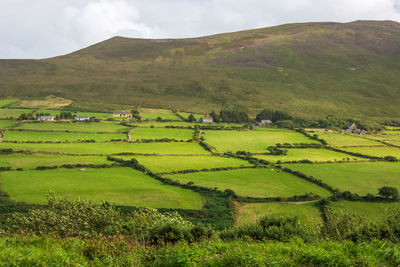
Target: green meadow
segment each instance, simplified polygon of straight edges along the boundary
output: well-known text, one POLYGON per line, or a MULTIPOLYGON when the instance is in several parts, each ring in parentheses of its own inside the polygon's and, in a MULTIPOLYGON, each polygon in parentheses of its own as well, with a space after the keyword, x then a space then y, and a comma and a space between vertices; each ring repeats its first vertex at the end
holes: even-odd
POLYGON ((381 147, 351 147, 343 148, 344 151, 352 152, 354 153, 358 153, 364 155, 376 157, 380 157, 382 158, 388 156, 393 156, 397 158, 400 158, 400 148, 398 147, 383 146, 381 147))
POLYGON ((321 213, 319 209, 315 204, 315 202, 295 203, 283 203, 276 202, 272 203, 242 203, 237 205, 238 215, 237 213, 236 224, 254 223, 260 218, 266 215, 275 215, 289 217, 293 216, 297 216, 300 222, 305 223, 315 224, 322 225, 323 221, 321 213))
POLYGON ((17 99, 1 99, 0 102, 0 108, 3 107, 10 105, 17 102, 19 100, 17 99))
POLYGON ((106 120, 104 119, 113 118, 112 113, 98 112, 77 112, 77 116, 84 117, 90 117, 88 118, 95 117, 97 119, 106 120))
POLYGON ((131 141, 133 141, 143 139, 161 139, 166 138, 171 139, 182 140, 186 141, 191 139, 193 138, 194 130, 184 129, 161 128, 134 128, 130 133, 131 137, 131 141))
POLYGON ((253 166, 247 161, 235 158, 229 158, 217 156, 160 156, 156 157, 152 156, 117 156, 125 160, 129 160, 132 158, 138 159, 139 163, 152 171, 157 173, 162 172, 167 172, 185 170, 198 170, 214 168, 232 167, 253 166))
POLYGON ((378 142, 371 140, 369 140, 362 138, 362 136, 346 134, 335 134, 329 133, 331 134, 321 134, 320 133, 319 138, 325 140, 329 145, 334 147, 361 146, 382 146, 382 144, 378 142))
POLYGON ((88 132, 92 132, 97 133, 95 132, 122 133, 127 132, 132 128, 124 126, 119 123, 111 122, 72 122, 68 123, 50 122, 39 122, 35 123, 24 123, 16 129, 40 130, 41 131, 51 130, 56 131, 69 131, 88 132))
POLYGON ((286 164, 285 166, 293 170, 299 171, 305 174, 321 180, 334 188, 337 188, 342 191, 348 191, 362 195, 371 194, 376 195, 380 187, 387 186, 392 186, 400 189, 400 163, 382 162, 362 162, 358 163, 339 163, 317 164, 286 164))
POLYGON ((65 197, 71 199, 86 199, 98 202, 105 201, 119 205, 134 206, 138 207, 167 208, 200 209, 202 205, 202 201, 201 196, 192 191, 162 184, 163 183, 130 168, 88 169, 83 170, 73 169, 37 171, 7 172, 1 173, 2 189, 10 194, 12 199, 29 203, 36 203, 41 204, 46 202, 46 196, 51 190, 59 196, 65 197))
POLYGON ((30 109, 13 109, 3 108, 1 109, 0 110, 0 118, 2 119, 11 118, 15 119, 19 118, 20 115, 26 113, 30 113, 33 111, 30 109))
POLYGON ((164 120, 172 120, 181 121, 181 119, 170 110, 156 109, 145 108, 141 108, 140 110, 139 108, 140 115, 142 120, 150 120, 154 121, 160 118, 164 120))
POLYGON ((240 196, 257 197, 288 197, 296 195, 302 195, 311 192, 323 196, 327 196, 331 194, 322 188, 299 178, 291 174, 276 169, 262 168, 260 169, 244 169, 224 171, 206 172, 191 173, 187 174, 168 175, 167 177, 173 180, 177 180, 183 183, 193 182, 195 185, 212 188, 216 187, 220 190, 230 189, 240 196))
POLYGON ((125 142, 111 143, 63 143, 59 144, 45 143, 41 144, 29 143, 0 143, 0 149, 10 148, 19 151, 47 152, 51 152, 69 154, 82 154, 105 155, 121 153, 132 153, 155 154, 210 154, 197 143, 185 143, 187 142, 179 143, 174 142, 168 143, 129 143, 125 142))
POLYGON ((18 122, 17 121, 9 120, 0 120, 0 129, 4 129, 18 125, 18 122))
POLYGON ((400 203, 371 202, 367 202, 345 201, 341 201, 337 202, 332 202, 327 206, 333 210, 341 211, 349 213, 358 214, 363 215, 368 222, 373 222, 378 223, 384 221, 389 211, 394 210, 400 210, 400 203))
POLYGON ((4 131, 5 137, 4 141, 15 141, 19 142, 36 141, 44 142, 48 141, 55 142, 70 142, 88 140, 94 140, 97 142, 101 142, 113 140, 127 140, 127 134, 106 134, 84 133, 79 133, 57 132, 49 132, 27 131, 4 131))
POLYGON ((33 154, 31 155, 15 153, 10 155, 0 155, 0 167, 24 168, 24 170, 33 169, 39 166, 60 166, 65 164, 69 164, 73 165, 78 164, 93 164, 97 165, 108 164, 112 164, 113 162, 107 160, 105 156, 64 156, 60 155, 38 154, 33 154))
POLYGON ((326 149, 302 148, 300 149, 288 149, 287 155, 254 155, 254 157, 261 159, 266 160, 273 163, 277 163, 278 161, 283 162, 297 161, 305 159, 313 162, 344 161, 350 161, 365 160, 365 159, 348 155, 343 153, 338 152, 326 149))
POLYGON ((317 141, 310 139, 299 133, 292 131, 220 131, 205 131, 204 137, 207 143, 216 148, 218 152, 222 153, 228 151, 246 151, 258 153, 264 153, 268 152, 267 147, 276 145, 278 143, 318 143, 317 141))

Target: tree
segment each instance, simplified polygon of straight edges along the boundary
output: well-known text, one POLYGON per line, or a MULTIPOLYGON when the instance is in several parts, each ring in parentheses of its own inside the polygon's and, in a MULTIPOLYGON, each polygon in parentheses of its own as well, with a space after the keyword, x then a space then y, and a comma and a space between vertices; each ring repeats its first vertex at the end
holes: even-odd
POLYGON ((256 119, 257 121, 264 120, 270 120, 273 122, 284 120, 291 120, 292 118, 290 115, 284 112, 275 110, 267 109, 265 109, 258 114, 257 113, 256 119))
POLYGON ((220 122, 220 118, 218 114, 213 110, 210 114, 210 115, 213 119, 214 122, 218 123, 220 122))
POLYGON ((193 114, 190 114, 188 118, 188 121, 191 122, 195 122, 196 120, 196 119, 193 114))
POLYGON ((399 200, 399 193, 397 188, 385 186, 381 188, 380 189, 378 194, 382 196, 387 198, 387 199, 391 198, 392 200, 397 201, 399 200))

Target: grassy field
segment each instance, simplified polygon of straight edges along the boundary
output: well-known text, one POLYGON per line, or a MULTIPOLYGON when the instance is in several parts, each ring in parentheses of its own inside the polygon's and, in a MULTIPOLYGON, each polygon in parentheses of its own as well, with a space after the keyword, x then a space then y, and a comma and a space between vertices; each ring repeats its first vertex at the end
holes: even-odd
POLYGON ((17 121, 7 120, 0 120, 0 129, 5 129, 19 124, 18 123, 17 121))
POLYGON ((77 169, 34 171, 10 172, 1 172, 2 190, 10 194, 13 199, 30 203, 45 203, 47 194, 51 191, 55 192, 59 196, 75 199, 80 198, 100 202, 104 200, 120 205, 135 206, 139 207, 166 208, 200 209, 202 205, 202 201, 201 196, 192 191, 162 184, 158 181, 130 168, 112 168, 108 169, 86 169, 86 171, 81 171, 77 169))
POLYGON ((139 110, 142 120, 157 120, 158 116, 159 117, 164 120, 174 120, 181 121, 181 119, 170 110, 159 109, 141 108, 139 110))
POLYGON ((18 101, 18 99, 1 99, 0 102, 0 108, 3 107, 7 106, 14 103, 18 101))
POLYGON ((39 141, 44 142, 48 141, 57 142, 70 142, 86 140, 94 140, 97 142, 101 142, 113 140, 127 140, 127 134, 106 134, 84 133, 79 133, 57 132, 42 132, 20 131, 4 131, 5 137, 4 141, 16 141, 20 142, 35 141, 39 141))
MULTIPOLYGON (((228 158, 216 156, 184 156, 186 157, 178 156, 163 156, 159 157, 149 156, 134 156, 134 158, 138 160, 140 164, 144 165, 147 168, 154 172, 167 172, 193 169, 197 170, 214 168, 229 167, 252 166, 247 161, 234 158, 228 158)), ((133 156, 117 156, 125 160, 130 160, 133 156)))
POLYGON ((0 118, 4 119, 5 118, 12 118, 16 119, 17 118, 22 114, 26 113, 30 113, 33 111, 30 109, 13 109, 4 108, 0 109, 0 118))
POLYGON ((166 138, 171 139, 182 140, 186 141, 192 139, 193 137, 194 132, 193 130, 185 129, 180 129, 160 128, 137 128, 131 131, 131 140, 134 141, 140 139, 159 139, 166 138))
POLYGON ((290 204, 282 203, 243 203, 237 205, 238 214, 237 215, 236 224, 253 223, 257 221, 257 219, 266 215, 296 216, 298 216, 300 222, 323 225, 323 221, 321 213, 319 209, 314 202, 296 204, 298 203, 288 203, 290 204))
POLYGON ((268 146, 272 146, 278 143, 319 143, 316 141, 308 138, 301 134, 295 132, 285 131, 279 132, 281 131, 205 131, 205 135, 206 142, 215 147, 220 152, 233 151, 233 152, 241 150, 244 151, 257 152, 266 153, 268 146))
POLYGON ((396 144, 400 143, 400 134, 396 135, 382 134, 384 135, 366 135, 365 137, 376 140, 383 141, 387 143, 396 145, 396 144))
POLYGON ((132 153, 155 154, 210 154, 197 143, 137 143, 133 144, 124 142, 118 143, 73 143, 51 144, 41 144, 19 143, 16 144, 12 143, 0 143, 0 149, 9 148, 16 150, 40 152, 53 152, 69 154, 80 154, 101 155, 121 153, 132 153))
POLYGON ((288 155, 255 155, 254 157, 261 159, 266 160, 270 162, 275 163, 279 161, 284 162, 293 161, 297 161, 305 159, 315 162, 339 161, 341 161, 349 159, 350 161, 361 160, 365 160, 365 159, 357 157, 346 155, 348 154, 341 153, 326 149, 320 149, 306 148, 304 149, 288 149, 288 155))
POLYGON ((193 114, 193 115, 197 121, 200 120, 201 117, 206 116, 201 114, 196 114, 183 112, 179 112, 178 114, 186 119, 188 119, 191 114, 193 114))
POLYGON ((378 162, 362 162, 360 163, 347 163, 341 164, 337 163, 327 164, 287 164, 286 166, 293 170, 301 171, 303 173, 321 180, 329 185, 342 191, 346 191, 347 190, 353 193, 357 193, 361 195, 365 195, 369 193, 376 195, 378 193, 378 189, 384 186, 392 186, 400 189, 400 181, 399 177, 400 171, 400 163, 378 162))
POLYGON ((77 116, 84 117, 95 117, 97 119, 106 120, 104 119, 112 118, 112 113, 98 112, 79 112, 78 111, 77 116))
POLYGON ((194 182, 195 185, 212 188, 216 187, 221 190, 230 189, 234 191, 240 196, 259 197, 289 197, 295 195, 299 195, 311 192, 323 196, 328 196, 330 193, 315 185, 288 173, 276 170, 264 169, 242 169, 238 170, 194 173, 188 174, 168 175, 167 177, 173 180, 177 180, 183 183, 194 182))
POLYGON ((341 210, 345 212, 361 214, 365 217, 366 221, 378 223, 383 221, 386 216, 388 211, 393 209, 398 210, 400 209, 400 203, 392 203, 370 202, 365 202, 343 201, 337 202, 332 202, 327 206, 334 210, 341 210))
POLYGON ((331 146, 336 147, 357 146, 382 146, 382 144, 378 142, 371 140, 364 139, 359 136, 355 135, 343 134, 321 134, 320 133, 319 138, 324 140, 331 146))
MULTIPOLYGON (((59 110, 45 109, 41 109, 34 113, 34 115, 35 115, 39 113, 50 114, 52 116, 56 117, 58 114, 59 116, 62 111, 63 113, 63 110, 59 110)), ((75 115, 75 112, 71 112, 72 115, 75 115)))
POLYGON ((91 132, 95 133, 96 132, 101 132, 122 133, 127 132, 132 128, 124 126, 119 123, 111 122, 103 122, 99 123, 93 122, 83 122, 67 123, 49 122, 44 123, 25 123, 16 129, 42 130, 69 131, 91 132))
POLYGON ((0 167, 22 168, 26 170, 35 168, 39 166, 60 166, 65 164, 69 164, 73 165, 78 164, 94 164, 98 165, 107 164, 111 164, 115 162, 107 161, 106 156, 62 156, 58 155, 36 154, 32 155, 20 154, 12 154, 10 155, 0 155, 0 167))
POLYGON ((204 123, 192 122, 194 123, 179 121, 164 122, 146 121, 148 122, 145 121, 141 122, 133 122, 132 125, 134 126, 147 128, 152 127, 159 128, 163 128, 167 126, 171 126, 190 127, 194 127, 195 125, 204 126, 211 126, 228 128, 233 126, 235 127, 239 127, 243 125, 241 124, 234 124, 214 123, 204 123))
POLYGON ((394 147, 384 146, 382 147, 352 147, 344 148, 343 150, 350 152, 357 153, 370 156, 378 157, 393 156, 397 158, 400 158, 400 148, 394 147))

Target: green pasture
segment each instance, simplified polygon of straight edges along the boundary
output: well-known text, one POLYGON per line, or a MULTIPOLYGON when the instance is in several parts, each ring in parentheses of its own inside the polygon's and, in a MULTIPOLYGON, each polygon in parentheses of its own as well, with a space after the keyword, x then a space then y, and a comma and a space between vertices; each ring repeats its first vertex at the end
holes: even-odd
POLYGON ((157 120, 158 116, 159 117, 164 120, 174 120, 181 121, 181 119, 170 110, 159 109, 141 108, 139 109, 140 115, 142 120, 157 120))
POLYGON ((261 159, 266 160, 273 163, 277 163, 278 161, 282 162, 297 161, 305 159, 309 160, 313 162, 344 161, 348 161, 365 160, 365 159, 348 155, 343 153, 338 152, 326 149, 303 148, 299 149, 288 149, 288 155, 254 155, 254 157, 261 159))
POLYGON ((247 161, 235 158, 230 158, 215 156, 149 156, 117 156, 125 160, 129 160, 132 158, 138 159, 139 163, 143 165, 147 168, 154 172, 167 172, 185 170, 197 170, 214 168, 231 167, 251 166, 251 164, 247 161))
POLYGON ((64 123, 54 122, 39 122, 35 123, 24 123, 16 129, 38 130, 47 131, 45 130, 62 131, 67 131, 88 132, 92 132, 94 133, 99 132, 122 133, 128 132, 132 128, 124 126, 119 123, 111 122, 72 122, 68 123, 62 122, 64 123))
POLYGON ((318 143, 317 141, 310 139, 299 133, 287 131, 223 131, 219 130, 217 131, 205 131, 205 139, 207 143, 214 147, 220 152, 233 151, 247 151, 261 153, 268 152, 267 147, 276 145, 278 143, 318 143))
POLYGON ((177 180, 183 183, 193 182, 195 185, 212 188, 216 187, 220 190, 230 189, 240 196, 259 197, 287 197, 309 193, 311 192, 323 196, 327 196, 331 194, 322 188, 288 173, 274 169, 239 169, 236 170, 192 173, 188 174, 168 175, 167 177, 173 180, 177 180))
POLYGON ((312 176, 323 181, 334 188, 337 188, 342 191, 348 191, 362 195, 371 194, 376 195, 380 187, 387 186, 392 186, 400 189, 400 163, 382 162, 361 162, 359 163, 341 163, 319 164, 287 164, 285 166, 293 170, 299 171, 309 176, 312 176))
POLYGON ((78 164, 94 164, 98 165, 107 164, 111 164, 115 162, 107 161, 106 156, 66 156, 58 155, 38 154, 34 154, 30 155, 15 153, 17 154, 4 155, 0 155, 0 167, 7 167, 29 169, 33 169, 39 166, 60 166, 65 164, 69 164, 73 165, 78 164))
POLYGON ((0 142, 0 149, 10 148, 19 151, 47 152, 51 152, 69 154, 79 154, 100 155, 104 155, 122 153, 132 153, 155 154, 210 154, 197 143, 185 143, 187 142, 180 143, 176 142, 166 143, 129 143, 125 142, 113 143, 53 143, 34 144, 30 143, 4 143, 0 142))
POLYGON ((384 131, 385 134, 400 135, 400 129, 398 130, 390 130, 384 131))
POLYGON ((376 140, 383 141, 390 144, 396 145, 400 143, 400 134, 398 135, 394 135, 385 134, 381 135, 371 135, 365 136, 365 137, 376 140))
POLYGON ((19 122, 18 121, 8 120, 0 120, 0 129, 4 129, 15 126, 16 124, 17 126, 19 122))
POLYGON ((1 99, 0 102, 0 108, 3 107, 10 105, 17 102, 19 100, 17 99, 1 99))
POLYGON ((241 124, 235 124, 215 123, 206 123, 192 122, 194 123, 179 121, 162 122, 154 121, 142 121, 140 122, 132 122, 131 124, 132 126, 148 128, 152 127, 157 128, 163 128, 168 126, 187 127, 193 127, 197 125, 202 126, 212 126, 224 128, 235 127, 239 127, 243 125, 241 124))
POLYGON ((315 204, 315 202, 295 203, 284 203, 274 202, 272 203, 242 203, 238 204, 238 212, 236 220, 236 224, 254 223, 260 218, 266 215, 292 216, 297 216, 300 222, 313 224, 313 225, 317 224, 322 225, 323 221, 321 213, 319 209, 315 204))
POLYGON ((88 118, 95 117, 97 119, 99 119, 104 120, 109 118, 113 118, 112 113, 98 112, 79 112, 78 111, 77 116, 82 117, 90 117, 88 118))
POLYGON ((171 139, 182 140, 186 141, 191 139, 193 138, 194 130, 184 129, 162 128, 136 128, 131 131, 131 141, 133 141, 143 139, 159 139, 166 138, 171 139))
POLYGON ((58 196, 73 199, 86 199, 98 202, 105 201, 119 205, 143 207, 162 208, 200 209, 202 205, 201 196, 191 190, 187 190, 176 187, 165 185, 154 179, 130 168, 88 169, 84 171, 77 169, 65 169, 38 171, 2 172, 0 175, 2 183, 2 190, 10 194, 11 198, 17 201, 22 201, 28 203, 37 203, 41 204, 46 202, 46 195, 51 191, 55 192, 58 196))
POLYGON ((360 136, 356 135, 344 134, 335 134, 332 133, 328 134, 318 134, 319 138, 325 140, 330 146, 337 147, 358 146, 382 146, 382 144, 378 142, 371 140, 365 139, 360 136))
POLYGON ((46 109, 42 109, 35 112, 35 115, 40 113, 49 114, 52 116, 57 117, 55 116, 60 115, 61 112, 69 112, 74 115, 75 115, 75 112, 66 111, 62 110, 56 110, 46 109))
POLYGON ((4 131, 5 137, 4 141, 15 141, 19 142, 36 141, 44 142, 48 141, 57 142, 71 142, 87 140, 94 140, 97 142, 101 142, 113 140, 127 140, 127 134, 106 134, 84 133, 79 133, 57 132, 47 132, 25 131, 4 131))
POLYGON ((358 153, 364 155, 370 156, 379 157, 393 156, 397 158, 400 158, 400 148, 396 147, 384 146, 380 147, 350 147, 344 148, 342 149, 349 152, 358 153))
POLYGON ((400 203, 393 203, 371 202, 365 202, 343 201, 338 202, 332 202, 327 206, 333 210, 341 211, 349 213, 359 214, 363 215, 368 222, 372 222, 379 223, 384 221, 389 211, 393 210, 400 211, 400 203))
POLYGON ((0 117, 1 119, 8 118, 12 118, 16 119, 19 118, 20 115, 26 113, 24 114, 30 113, 33 111, 30 109, 13 109, 3 108, 1 109, 0 110, 0 117))

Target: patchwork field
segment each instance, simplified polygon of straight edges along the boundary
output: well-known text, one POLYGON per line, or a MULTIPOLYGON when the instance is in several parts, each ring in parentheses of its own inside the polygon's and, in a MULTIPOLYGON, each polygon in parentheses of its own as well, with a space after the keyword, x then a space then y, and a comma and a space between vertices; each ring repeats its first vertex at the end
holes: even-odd
POLYGON ((133 143, 135 144, 125 142, 115 143, 66 143, 56 144, 46 143, 42 144, 28 143, 0 143, 0 149, 10 148, 19 151, 48 152, 71 154, 107 155, 109 154, 126 153, 159 154, 210 154, 199 145, 200 144, 194 143, 133 143))
POLYGON ((321 134, 320 133, 319 138, 325 140, 329 145, 334 147, 363 146, 382 146, 382 144, 378 142, 371 140, 364 139, 357 135, 341 134, 321 134))
POLYGON ((88 118, 95 117, 97 119, 106 120, 104 119, 113 118, 112 113, 94 112, 79 112, 78 111, 77 116, 84 117, 90 117, 88 118))
POLYGON ((173 180, 177 180, 183 183, 193 182, 196 185, 213 188, 216 187, 221 190, 230 189, 240 196, 259 197, 287 197, 309 193, 311 192, 323 196, 328 196, 330 193, 324 189, 288 173, 275 169, 266 169, 244 169, 224 171, 191 173, 187 174, 167 175, 167 177, 173 180))
POLYGON ((186 141, 192 139, 193 137, 194 132, 193 130, 185 129, 181 129, 161 128, 136 128, 131 131, 131 140, 133 141, 143 139, 159 139, 166 138, 171 139, 182 140, 186 141))
POLYGON ((4 129, 15 126, 19 124, 19 122, 11 120, 0 120, 0 129, 4 129))
POLYGON ((171 111, 169 110, 157 109, 141 108, 140 110, 139 108, 140 115, 142 118, 142 120, 150 120, 154 121, 158 119, 159 117, 164 120, 172 120, 181 121, 181 119, 171 111))
POLYGON ((400 134, 396 135, 383 134, 379 135, 366 135, 365 137, 376 140, 383 141, 387 143, 395 145, 400 143, 400 134))
POLYGON ((305 159, 315 162, 342 161, 354 161, 365 160, 365 159, 348 155, 348 154, 341 153, 326 149, 321 149, 306 148, 302 149, 288 149, 288 155, 255 155, 254 157, 261 159, 266 160, 273 163, 281 162, 298 161, 305 159))
POLYGON ((117 156, 125 160, 129 160, 132 158, 138 159, 139 163, 152 171, 157 173, 162 172, 167 172, 185 170, 197 170, 214 168, 231 167, 253 166, 247 161, 235 158, 230 158, 215 156, 163 156, 159 157, 149 156, 117 156))
POLYGON ((400 148, 394 147, 385 146, 381 147, 351 147, 345 148, 342 150, 350 152, 357 153, 364 155, 376 157, 380 157, 382 158, 388 156, 393 156, 397 158, 400 158, 400 148))
POLYGON ((287 164, 285 166, 293 170, 300 171, 305 174, 321 180, 334 188, 337 188, 342 191, 348 191, 362 195, 371 194, 376 195, 380 187, 387 186, 392 186, 400 189, 400 163, 398 162, 393 163, 387 162, 363 162, 359 163, 344 163, 340 164, 336 163, 326 164, 287 164))
POLYGON ((127 140, 127 134, 105 134, 83 133, 78 133, 56 132, 43 132, 21 131, 4 131, 5 137, 4 141, 10 141, 25 142, 29 141, 44 142, 48 141, 55 142, 70 142, 88 140, 94 140, 97 142, 101 142, 113 140, 127 140))
POLYGON ((93 164, 97 165, 108 164, 112 164, 115 162, 108 161, 105 156, 62 156, 58 155, 38 154, 31 155, 21 154, 11 154, 6 155, 0 155, 0 167, 22 168, 25 170, 33 169, 39 166, 60 166, 65 164, 69 164, 73 165, 78 164, 93 164))
POLYGON ((12 118, 16 119, 19 118, 20 115, 26 113, 30 113, 33 111, 30 109, 15 109, 3 108, 1 109, 0 110, 0 118, 3 119, 12 118))
POLYGON ((310 139, 299 133, 291 131, 205 131, 204 135, 207 143, 216 148, 221 153, 229 151, 246 151, 258 153, 263 153, 268 152, 267 149, 269 146, 273 146, 279 143, 318 143, 317 141, 310 139))
POLYGON ((111 122, 103 122, 99 123, 93 122, 78 122, 68 123, 48 122, 43 123, 25 123, 16 129, 20 129, 37 130, 44 131, 48 130, 59 131, 67 131, 90 132, 99 132, 118 133, 122 133, 127 132, 132 128, 124 126, 119 123, 111 122))
POLYGON ((346 212, 360 214, 365 216, 366 221, 378 223, 384 221, 387 216, 388 212, 393 210, 400 211, 400 203, 393 203, 371 202, 365 202, 343 201, 338 202, 332 202, 329 204, 329 208, 339 211, 340 210, 346 212))
POLYGON ((190 190, 187 190, 176 187, 165 185, 141 173, 130 168, 111 168, 107 169, 86 169, 86 171, 81 171, 77 169, 72 169, 37 171, 7 172, 1 173, 2 189, 10 194, 13 199, 29 203, 45 203, 47 194, 52 191, 58 195, 72 199, 86 199, 98 202, 105 200, 118 205, 123 205, 140 207, 198 209, 202 207, 202 201, 201 196, 190 190))
POLYGON ((236 219, 236 224, 254 223, 260 218, 266 215, 294 216, 297 216, 300 222, 323 225, 323 221, 321 213, 319 209, 313 202, 295 204, 297 203, 244 203, 237 205, 238 215, 236 219))

